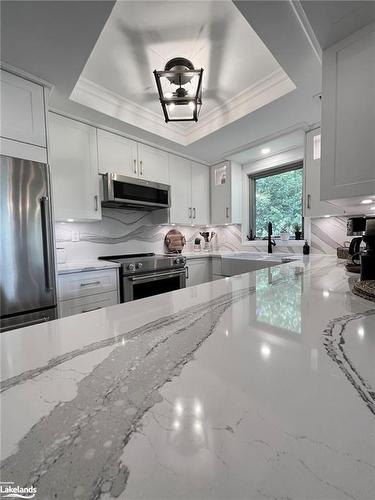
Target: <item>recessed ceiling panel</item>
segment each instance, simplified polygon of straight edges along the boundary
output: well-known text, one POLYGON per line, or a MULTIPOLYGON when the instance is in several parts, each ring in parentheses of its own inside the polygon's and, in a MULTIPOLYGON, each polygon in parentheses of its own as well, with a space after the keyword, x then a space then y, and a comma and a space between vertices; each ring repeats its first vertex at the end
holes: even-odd
POLYGON ((71 99, 131 124, 185 145, 193 142, 254 111, 293 90, 295 86, 258 36, 231 1, 182 1, 119 1, 115 6, 104 28, 72 94, 71 99), (153 69, 163 70, 167 61, 178 56, 185 57, 191 60, 196 68, 203 67, 203 104, 198 123, 165 123, 153 75, 153 69))

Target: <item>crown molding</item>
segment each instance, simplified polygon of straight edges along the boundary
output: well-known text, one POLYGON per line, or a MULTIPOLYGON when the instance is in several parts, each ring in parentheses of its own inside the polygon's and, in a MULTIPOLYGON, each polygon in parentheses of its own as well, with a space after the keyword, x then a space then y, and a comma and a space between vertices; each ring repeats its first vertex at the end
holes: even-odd
POLYGON ((130 124, 148 131, 183 145, 187 145, 186 140, 185 128, 178 124, 173 124, 173 128, 169 126, 163 121, 163 117, 157 113, 142 106, 85 78, 80 77, 70 97, 71 100, 92 108, 98 111, 130 124))
POLYGON ((301 0, 288 0, 303 30, 307 39, 315 54, 319 62, 322 63, 322 49, 305 12, 302 5, 301 0))
POLYGON ((199 122, 187 125, 165 123, 161 114, 155 112, 105 88, 83 77, 79 79, 71 95, 70 99, 120 120, 153 133, 180 144, 186 146, 264 106, 297 88, 284 71, 279 68, 242 91, 228 101, 205 114, 201 115, 199 122))
POLYGON ((189 125, 187 132, 187 143, 189 144, 196 141, 209 134, 231 123, 258 109, 295 89, 295 85, 283 70, 280 68, 259 80, 223 104, 204 115, 197 124, 189 125))

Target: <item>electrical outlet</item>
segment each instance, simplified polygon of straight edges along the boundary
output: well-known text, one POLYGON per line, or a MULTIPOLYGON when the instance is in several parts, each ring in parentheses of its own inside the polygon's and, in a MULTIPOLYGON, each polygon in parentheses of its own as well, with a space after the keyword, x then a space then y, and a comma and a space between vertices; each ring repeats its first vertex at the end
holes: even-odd
POLYGON ((79 242, 80 240, 80 232, 77 230, 72 230, 71 235, 71 241, 74 242, 79 242))

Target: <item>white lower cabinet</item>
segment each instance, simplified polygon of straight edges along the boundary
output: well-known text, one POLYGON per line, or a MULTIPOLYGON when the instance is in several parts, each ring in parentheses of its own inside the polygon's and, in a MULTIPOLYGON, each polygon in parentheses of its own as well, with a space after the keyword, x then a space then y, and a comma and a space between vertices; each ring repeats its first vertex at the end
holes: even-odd
POLYGON ((117 269, 102 269, 104 270, 76 272, 59 275, 58 284, 58 293, 59 301, 58 308, 60 317, 86 312, 110 306, 119 303, 118 273, 117 269))
POLYGON ((116 305, 118 302, 117 296, 117 292, 109 292, 107 293, 99 294, 75 299, 63 301, 59 303, 59 317, 64 317, 83 313, 92 311, 113 305, 116 305))
POLYGON ((188 269, 187 274, 186 287, 197 285, 211 281, 211 263, 209 258, 194 258, 192 259, 187 259, 186 265, 188 269))

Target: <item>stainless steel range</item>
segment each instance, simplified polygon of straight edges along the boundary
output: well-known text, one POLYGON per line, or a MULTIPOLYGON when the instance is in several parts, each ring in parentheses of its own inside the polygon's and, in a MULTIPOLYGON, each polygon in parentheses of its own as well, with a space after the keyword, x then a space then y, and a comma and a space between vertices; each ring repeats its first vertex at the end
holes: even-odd
POLYGON ((107 256, 99 257, 99 259, 120 263, 120 280, 121 302, 126 302, 186 287, 186 258, 179 255, 156 255, 152 253, 145 253, 143 254, 138 254, 107 256))

